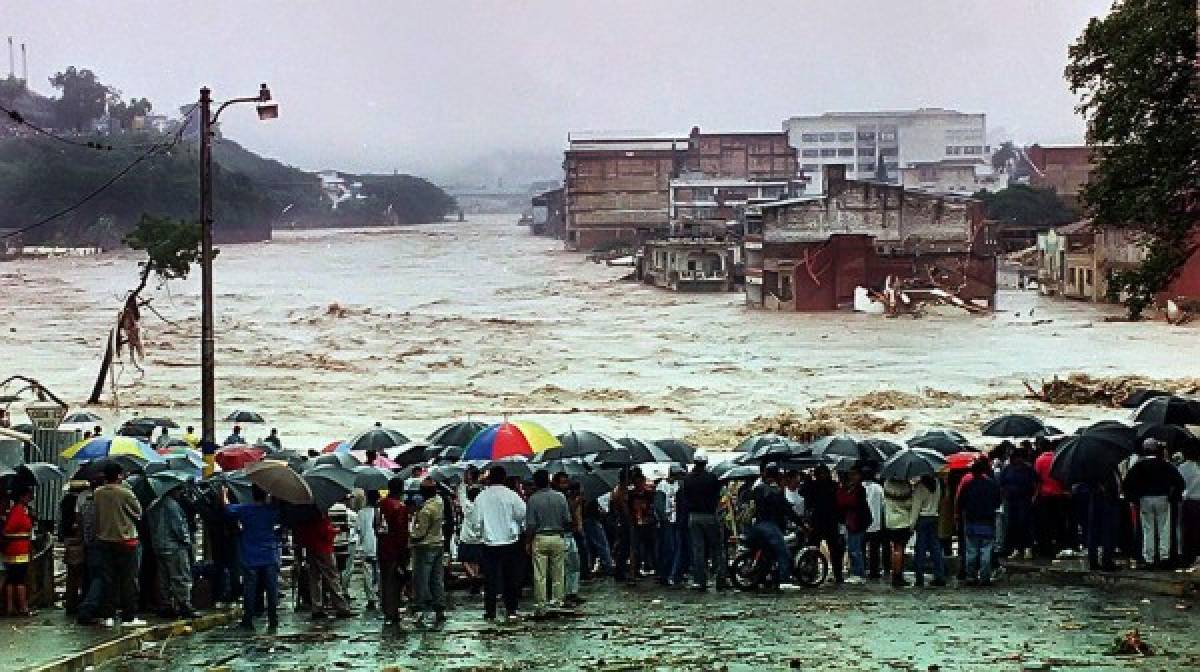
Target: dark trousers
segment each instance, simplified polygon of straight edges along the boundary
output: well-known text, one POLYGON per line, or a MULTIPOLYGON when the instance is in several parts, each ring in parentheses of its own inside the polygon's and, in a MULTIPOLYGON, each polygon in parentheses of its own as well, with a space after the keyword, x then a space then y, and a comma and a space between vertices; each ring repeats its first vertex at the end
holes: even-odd
POLYGON ((1058 495, 1056 496, 1040 496, 1035 503, 1036 544, 1039 555, 1053 557, 1060 551, 1067 548, 1074 548, 1077 544, 1074 532, 1074 511, 1070 495, 1058 495))
POLYGON ((639 578, 641 571, 648 569, 653 570, 656 564, 656 529, 654 525, 643 525, 633 527, 631 535, 630 573, 628 578, 633 579, 639 578))
POLYGON ((1032 548, 1032 502, 1024 497, 1007 499, 1007 516, 1008 522, 1004 538, 1005 552, 1024 551, 1032 548))
POLYGON ((1114 562, 1116 540, 1120 523, 1121 507, 1118 502, 1098 493, 1090 496, 1087 523, 1087 545, 1089 565, 1094 569, 1100 566, 1099 552, 1103 550, 1103 563, 1108 566, 1114 562))
POLYGON ((505 608, 509 616, 518 614, 518 602, 522 577, 522 563, 525 557, 518 542, 504 545, 483 547, 481 566, 485 581, 484 592, 485 618, 496 618, 497 597, 502 596, 505 608))
POLYGON ((657 549, 656 577, 659 581, 666 582, 671 578, 671 572, 674 567, 676 555, 679 551, 673 523, 664 523, 660 525, 657 537, 658 544, 657 549))
POLYGON ((606 531, 601 521, 594 519, 584 519, 584 532, 587 542, 589 562, 588 567, 591 568, 591 558, 595 558, 599 564, 599 569, 604 573, 609 574, 613 572, 614 566, 606 531))
POLYGON ((590 549, 583 531, 573 533, 574 538, 579 559, 579 571, 581 579, 589 579, 592 574, 592 566, 593 560, 590 549))
POLYGON ((692 572, 692 582, 702 587, 707 585, 708 568, 711 563, 718 588, 725 587, 727 566, 725 543, 720 522, 716 515, 691 513, 689 517, 689 533, 691 544, 692 572))
POLYGON ((106 599, 105 553, 103 543, 97 541, 85 546, 86 587, 78 611, 78 617, 82 620, 87 620, 95 618, 100 614, 106 599))
POLYGON ((689 570, 691 566, 691 551, 690 538, 686 518, 671 525, 671 532, 674 536, 675 548, 676 549, 669 577, 673 582, 681 581, 685 571, 689 570))
POLYGON ((776 563, 777 569, 776 577, 779 583, 789 583, 792 558, 788 550, 783 532, 779 526, 772 522, 760 521, 751 527, 748 536, 751 547, 764 548, 770 551, 776 563))
POLYGON ((242 566, 243 601, 243 612, 242 623, 253 624, 258 606, 258 598, 260 589, 265 589, 268 620, 272 626, 278 623, 278 586, 279 566, 275 564, 253 567, 242 566))
POLYGON ((393 558, 381 559, 379 580, 380 588, 380 604, 384 617, 393 620, 398 620, 401 599, 405 582, 405 569, 408 560, 393 558))
POLYGON ((616 579, 623 580, 629 576, 636 576, 636 572, 629 573, 632 556, 632 526, 626 521, 622 521, 614 527, 614 536, 609 538, 614 541, 613 551, 615 563, 614 575, 616 579))
POLYGON ((137 548, 128 546, 119 542, 102 542, 104 551, 103 555, 104 561, 105 584, 109 589, 109 598, 122 621, 133 620, 136 611, 137 591, 136 583, 137 575, 137 548))
POLYGON ((818 547, 822 540, 826 543, 829 553, 831 567, 835 580, 839 581, 843 580, 843 571, 845 548, 842 537, 837 528, 815 529, 810 542, 818 547))
POLYGON ((885 542, 881 531, 875 532, 867 532, 865 535, 865 542, 868 570, 869 578, 881 578, 883 549, 885 542))

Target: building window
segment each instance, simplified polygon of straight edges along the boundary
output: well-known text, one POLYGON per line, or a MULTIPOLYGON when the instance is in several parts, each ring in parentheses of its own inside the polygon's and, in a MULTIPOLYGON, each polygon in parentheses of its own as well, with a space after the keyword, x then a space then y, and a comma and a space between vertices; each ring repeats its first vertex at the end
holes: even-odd
POLYGON ((816 172, 820 170, 820 166, 817 164, 803 164, 802 169, 805 172, 816 172))
POLYGON ((836 140, 836 133, 830 132, 820 133, 819 138, 821 142, 832 142, 836 140))
POLYGON ((982 146, 963 146, 962 148, 963 154, 970 155, 977 155, 982 153, 982 146))
POLYGON ((852 132, 839 132, 837 135, 837 140, 840 142, 853 142, 856 135, 852 132))
POLYGON ((896 131, 884 131, 879 133, 879 139, 884 142, 892 142, 896 141, 896 131))
POLYGON ((870 142, 874 142, 876 137, 875 131, 860 131, 857 135, 859 141, 870 142))
POLYGON ((868 163, 860 163, 859 166, 859 171, 863 173, 869 173, 873 172, 875 168, 874 164, 868 163))
POLYGON ((946 146, 946 155, 959 155, 961 152, 961 148, 957 146, 946 146))
POLYGON ((839 157, 854 157, 854 148, 839 148, 837 151, 839 157))
POLYGON ((863 157, 871 157, 875 156, 875 148, 861 148, 861 146, 858 150, 858 156, 863 157))
POLYGON ((898 163, 894 162, 885 162, 885 166, 886 170, 890 173, 894 172, 898 170, 898 163))
POLYGON ((833 148, 826 148, 820 150, 820 157, 833 157, 837 156, 837 150, 833 148))
POLYGON ((818 135, 814 133, 802 133, 801 138, 802 142, 818 142, 818 135))
POLYGON ((893 156, 893 157, 898 155, 898 148, 894 147, 885 147, 880 149, 879 154, 885 157, 893 156))
POLYGON ((815 149, 805 149, 801 151, 802 157, 807 158, 815 158, 820 155, 819 151, 815 149))
POLYGON ((1092 286, 1094 281, 1094 277, 1093 270, 1087 269, 1085 273, 1085 278, 1086 286, 1092 286))

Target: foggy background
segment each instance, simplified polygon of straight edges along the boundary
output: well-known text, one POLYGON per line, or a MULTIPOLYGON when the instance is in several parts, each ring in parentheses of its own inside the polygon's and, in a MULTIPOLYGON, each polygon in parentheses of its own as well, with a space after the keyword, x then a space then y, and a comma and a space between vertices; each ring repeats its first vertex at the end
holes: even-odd
POLYGON ((259 82, 267 81, 281 106, 280 119, 260 124, 251 109, 232 109, 221 118, 224 132, 256 151, 309 170, 329 168, 359 172, 411 172, 447 182, 479 176, 508 176, 505 181, 557 176, 567 131, 607 129, 687 132, 694 123, 707 130, 778 129, 787 116, 833 111, 937 106, 988 114, 989 141, 1079 142, 1084 130, 1062 76, 1067 51, 1090 17, 1107 11, 1109 0, 1011 0, 1002 4, 938 0, 916 2, 781 0, 639 0, 425 1, 347 0, 316 2, 293 0, 117 0, 103 3, 3 0, 0 4, 0 35, 28 45, 30 87, 51 94, 48 76, 70 65, 89 68, 128 98, 149 96, 158 112, 177 116, 178 106, 196 101, 200 85, 212 86, 216 100, 256 94, 259 82))

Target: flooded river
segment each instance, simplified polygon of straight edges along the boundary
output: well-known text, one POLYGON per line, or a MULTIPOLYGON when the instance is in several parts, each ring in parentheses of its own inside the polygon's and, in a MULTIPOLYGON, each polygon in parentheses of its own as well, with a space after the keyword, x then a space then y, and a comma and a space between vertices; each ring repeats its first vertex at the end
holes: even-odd
MULTIPOLYGON (((621 280, 628 270, 589 263, 554 240, 533 237, 510 216, 482 216, 469 221, 397 229, 279 232, 271 243, 223 247, 216 263, 218 415, 239 407, 261 411, 291 447, 312 448, 380 422, 419 438, 443 421, 463 417, 497 418, 507 414, 541 421, 554 431, 585 428, 657 438, 737 425, 756 416, 806 408, 883 389, 922 394, 926 387, 959 394, 881 412, 894 421, 883 429, 902 434, 918 427, 944 425, 969 431, 994 412, 1028 410, 1053 415, 1065 428, 1114 412, 1092 407, 1049 408, 1021 399, 1022 383, 1080 370, 1095 375, 1200 376, 1196 328, 1103 322, 1116 309, 1042 299, 1031 292, 1001 293, 997 315, 893 319, 857 314, 783 314, 749 311, 738 294, 679 295, 621 280)), ((0 374, 30 374, 73 403, 86 399, 121 295, 136 282, 137 255, 125 252, 77 259, 25 260, 0 265, 0 374)), ((153 291, 154 306, 171 325, 148 313, 143 322, 147 351, 144 376, 126 364, 119 377, 119 408, 94 409, 114 421, 136 410, 199 424, 199 277, 153 291)))

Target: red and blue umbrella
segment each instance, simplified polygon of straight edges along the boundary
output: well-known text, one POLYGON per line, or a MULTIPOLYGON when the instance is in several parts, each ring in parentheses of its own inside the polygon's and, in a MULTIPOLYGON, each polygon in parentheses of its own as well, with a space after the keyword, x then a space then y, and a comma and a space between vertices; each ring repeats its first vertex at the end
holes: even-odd
POLYGON ((535 454, 561 446, 560 441, 544 428, 536 423, 525 421, 497 423, 478 433, 467 446, 462 456, 462 460, 496 460, 513 457, 531 457, 535 454))

